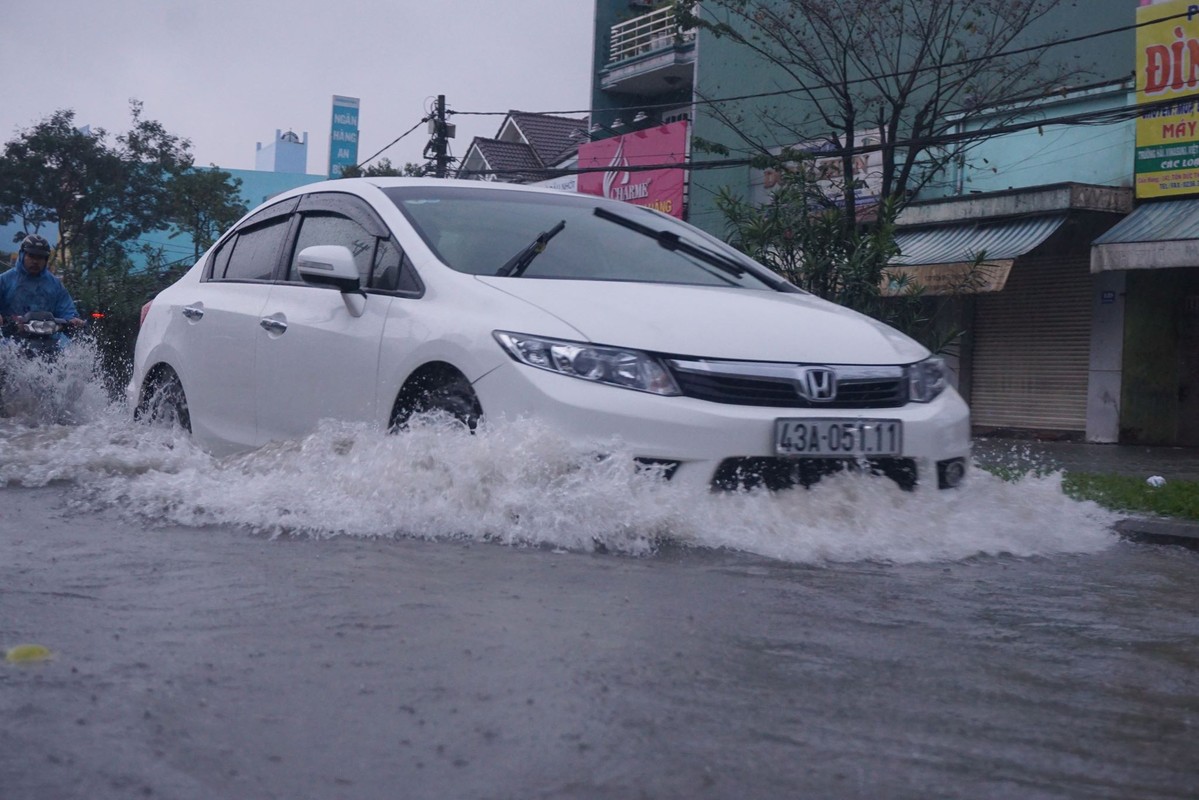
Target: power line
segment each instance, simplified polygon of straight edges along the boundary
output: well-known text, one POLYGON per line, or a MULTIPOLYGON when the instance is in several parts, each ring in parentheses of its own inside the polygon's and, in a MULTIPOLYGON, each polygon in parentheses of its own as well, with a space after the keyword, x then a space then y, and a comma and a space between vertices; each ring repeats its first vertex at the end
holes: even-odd
MULTIPOLYGON (((1197 98, 1199 95, 1186 95, 1125 108, 1078 114, 995 127, 857 148, 838 148, 820 152, 823 158, 893 148, 927 147, 977 139, 1049 125, 1073 123, 1099 125, 1117 123, 1150 110, 1197 98)), ((848 80, 845 84, 857 84, 968 65, 1087 41, 1187 17, 1188 11, 1136 23, 989 55, 936 64, 931 66, 848 80)), ((689 105, 714 105, 742 100, 794 94, 822 89, 840 88, 832 84, 827 83, 788 89, 717 98, 691 98, 689 105)), ((696 164, 731 166, 744 166, 751 159, 727 159, 723 161, 696 162, 686 166, 673 163, 633 168, 631 170, 671 168, 698 168, 696 164)), ((677 108, 681 102, 650 104, 602 109, 608 113, 636 110, 651 110, 677 108)), ((514 111, 457 111, 446 109, 445 115, 482 116, 507 116, 514 111)), ((359 165, 366 164, 432 118, 427 116, 359 165)), ((525 174, 528 169, 471 170, 471 174, 492 175, 525 174)), ((576 109, 567 111, 517 112, 549 115, 592 114, 600 109, 576 109)), ((587 171, 611 171, 606 168, 573 170, 546 170, 546 174, 567 175, 587 171)), ((1082 91, 1112 85, 1120 81, 1104 81, 1074 88, 1070 91, 1082 91)), ((1006 101, 1005 105, 1044 99, 1046 95, 1015 98, 1006 101)))
POLYGON ((418 128, 429 121, 429 117, 425 117, 420 120, 413 126, 381 149, 355 166, 355 169, 359 169, 399 142, 418 128))
MULTIPOLYGON (((855 147, 832 148, 820 151, 819 158, 829 158, 881 151, 887 149, 921 149, 995 137, 999 135, 1064 124, 1101 125, 1116 124, 1133 119, 1147 112, 1186 102, 1199 101, 1199 92, 1143 104, 1070 114, 1016 122, 990 127, 952 132, 937 135, 855 147)), ((754 158, 731 158, 679 163, 675 162, 625 166, 616 171, 610 166, 544 170, 547 177, 558 177, 576 174, 619 171, 636 172, 664 169, 704 170, 748 166, 754 163, 754 158)), ((530 170, 471 170, 471 175, 491 175, 524 174, 530 170)))
MULTIPOLYGON (((1087 41, 1187 17, 1187 11, 1133 24, 988 55, 974 57, 953 62, 943 62, 924 67, 887 73, 849 80, 841 84, 826 83, 809 85, 803 84, 794 88, 717 98, 693 99, 688 103, 678 102, 628 106, 605 109, 579 109, 563 111, 522 112, 549 115, 590 114, 600 111, 611 113, 639 110, 652 110, 676 108, 682 104, 709 105, 837 88, 846 85, 866 83, 888 78, 898 78, 929 71, 941 70, 1045 50, 1055 47, 1087 41)), ((506 116, 510 111, 452 111, 447 113, 467 116, 506 116)))

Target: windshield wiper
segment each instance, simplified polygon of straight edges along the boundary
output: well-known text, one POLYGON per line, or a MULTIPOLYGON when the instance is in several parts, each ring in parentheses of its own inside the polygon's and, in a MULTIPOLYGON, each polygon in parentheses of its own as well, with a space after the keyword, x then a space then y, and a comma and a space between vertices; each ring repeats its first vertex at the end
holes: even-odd
POLYGON ((679 252, 699 260, 739 279, 749 270, 735 260, 719 253, 696 245, 667 230, 659 230, 632 220, 601 207, 595 207, 594 214, 599 217, 608 220, 655 240, 665 249, 679 252))
POLYGON ((496 273, 497 276, 513 276, 518 277, 523 274, 536 256, 543 252, 548 242, 565 228, 566 221, 562 220, 552 228, 539 234, 536 239, 506 262, 496 273))

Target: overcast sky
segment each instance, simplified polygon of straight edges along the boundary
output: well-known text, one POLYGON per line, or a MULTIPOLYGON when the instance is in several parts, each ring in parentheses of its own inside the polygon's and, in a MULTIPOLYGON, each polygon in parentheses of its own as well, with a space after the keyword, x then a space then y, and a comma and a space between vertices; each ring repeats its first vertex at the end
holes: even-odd
MULTIPOLYGON (((594 15, 593 0, 149 0, 0 0, 0 16, 7 22, 0 46, 0 143, 61 108, 74 109, 78 122, 121 133, 129 128, 129 99, 143 101, 145 117, 161 122, 169 132, 190 139, 197 164, 236 169, 254 169, 256 143, 270 144, 277 129, 308 133, 308 173, 322 174, 327 164, 332 95, 360 97, 360 161, 386 145, 426 115, 437 93, 446 95, 448 108, 459 111, 570 111, 589 106, 594 15)), ((494 136, 502 116, 458 116, 452 154, 462 156, 474 136, 494 136)), ((395 164, 419 160, 429 135, 423 126, 383 154, 395 164)))

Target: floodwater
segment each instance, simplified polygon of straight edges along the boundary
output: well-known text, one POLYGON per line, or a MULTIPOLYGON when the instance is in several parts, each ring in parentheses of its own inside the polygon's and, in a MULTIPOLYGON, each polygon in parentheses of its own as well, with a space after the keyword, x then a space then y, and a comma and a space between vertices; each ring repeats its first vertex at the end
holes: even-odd
POLYGON ((621 442, 571 443, 527 420, 486 428, 473 437, 432 423, 399 437, 330 422, 308 438, 229 458, 212 458, 176 431, 139 426, 107 400, 82 355, 50 383, 75 387, 69 399, 39 399, 32 379, 27 404, 0 422, 0 646, 41 643, 54 654, 45 662, 0 665, 0 797, 595 797, 1192 797, 1199 782, 1199 590, 1197 553, 1118 541, 1110 512, 1063 497, 1058 474, 1005 482, 976 470, 960 492, 901 491, 885 480, 849 475, 785 493, 693 494, 634 470, 621 442))

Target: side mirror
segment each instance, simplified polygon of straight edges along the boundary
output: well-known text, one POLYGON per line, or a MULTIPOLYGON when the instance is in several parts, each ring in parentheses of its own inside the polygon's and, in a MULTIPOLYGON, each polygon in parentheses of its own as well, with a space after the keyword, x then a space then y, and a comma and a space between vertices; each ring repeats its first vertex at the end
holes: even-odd
POLYGON ((350 248, 338 245, 319 245, 304 248, 297 257, 297 269, 302 279, 312 284, 333 286, 343 293, 352 293, 361 291, 359 274, 350 248))

